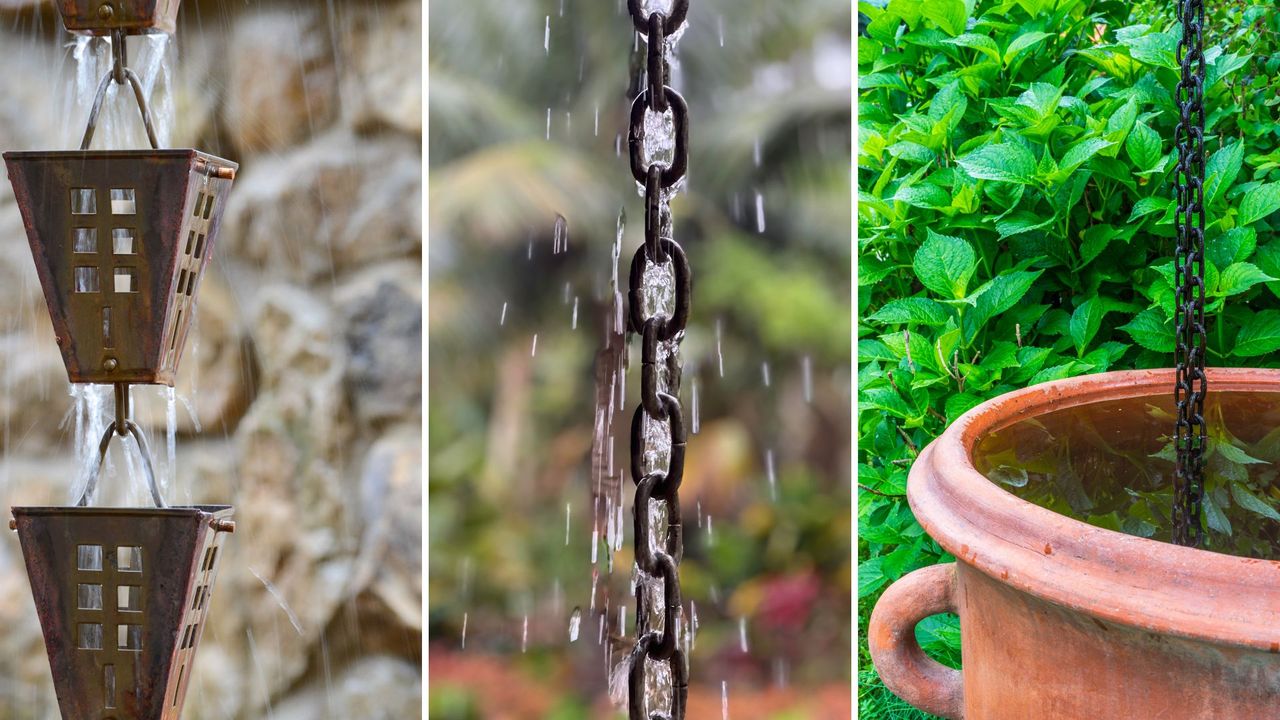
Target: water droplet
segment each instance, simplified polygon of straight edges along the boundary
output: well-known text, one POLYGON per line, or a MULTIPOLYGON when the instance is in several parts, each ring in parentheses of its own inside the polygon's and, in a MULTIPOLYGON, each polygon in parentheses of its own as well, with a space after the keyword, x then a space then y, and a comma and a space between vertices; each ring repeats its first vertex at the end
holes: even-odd
POLYGON ((569 623, 569 641, 572 643, 578 640, 582 615, 580 607, 575 607, 571 615, 569 623))
POLYGON ((758 233, 762 234, 766 231, 765 210, 763 195, 757 191, 755 197, 756 211, 757 227, 758 233))
POLYGON ((526 614, 523 619, 521 652, 526 654, 528 643, 528 615, 526 614))
POLYGON ((724 376, 724 361, 722 347, 722 319, 717 318, 715 323, 716 343, 716 349, 718 365, 719 375, 722 379, 724 376))
POLYGON ((546 129, 545 136, 546 140, 550 141, 551 117, 551 109, 552 108, 548 107, 546 113, 546 129))
POLYGON ((534 334, 532 342, 531 353, 531 357, 536 357, 538 335, 534 334))
POLYGON ((461 649, 465 650, 466 646, 466 640, 468 620, 468 613, 464 613, 462 624, 461 635, 461 649))
POLYGON ((774 458, 773 449, 767 450, 765 459, 766 463, 766 470, 771 499, 777 501, 776 474, 774 464, 774 458))
POLYGON ((740 617, 738 631, 739 629, 740 650, 745 654, 749 652, 747 637, 746 617, 740 617))
POLYGON ((762 379, 763 383, 766 388, 770 387, 771 383, 770 374, 770 367, 768 362, 763 362, 761 366, 762 379))
POLYGON ((557 213, 553 228, 553 254, 557 254, 561 252, 567 252, 568 247, 569 235, 567 220, 563 215, 557 213))
POLYGON ((727 688, 727 681, 722 681, 722 720, 729 720, 729 708, 727 688))
POLYGON ((504 326, 508 307, 508 302, 503 302, 500 318, 500 326, 504 326))
POLYGON ((550 15, 546 16, 544 35, 544 50, 545 54, 549 55, 550 26, 550 15))
POLYGON ((576 295, 574 298, 572 316, 571 329, 576 330, 578 322, 579 299, 576 295))
POLYGON ((571 503, 566 503, 565 536, 565 544, 567 547, 570 543, 570 529, 571 507, 571 503))
POLYGON ((698 435, 700 427, 700 389, 697 375, 691 379, 691 396, 692 400, 691 415, 691 432, 698 435))

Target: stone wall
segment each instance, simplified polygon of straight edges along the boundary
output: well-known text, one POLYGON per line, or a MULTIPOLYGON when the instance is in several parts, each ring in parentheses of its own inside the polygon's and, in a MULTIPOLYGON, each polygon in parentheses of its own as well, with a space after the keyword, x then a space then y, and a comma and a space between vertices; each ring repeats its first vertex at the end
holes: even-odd
MULTIPOLYGON (((180 376, 178 424, 176 502, 232 502, 239 526, 228 545, 184 718, 410 718, 420 714, 421 566, 421 4, 413 0, 368 2, 186 2, 182 10, 174 77, 175 145, 197 147, 241 162, 214 264, 202 283, 196 323, 180 376)), ((76 467, 67 417, 73 405, 9 184, 0 182, 0 505, 66 504, 76 467)), ((56 15, 25 0, 0 1, 0 150, 65 148, 65 121, 60 115, 69 60, 56 15)), ((0 715, 17 720, 58 717, 40 634, 16 539, 11 533, 0 539, 0 715)), ((164 455, 164 396, 143 387, 135 392, 156 453, 164 455)))

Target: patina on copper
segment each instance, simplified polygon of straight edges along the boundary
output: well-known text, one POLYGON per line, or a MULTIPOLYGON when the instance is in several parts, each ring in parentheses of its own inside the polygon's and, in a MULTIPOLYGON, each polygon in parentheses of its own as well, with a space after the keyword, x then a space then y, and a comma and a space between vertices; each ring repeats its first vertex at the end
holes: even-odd
POLYGON ((63 720, 176 720, 180 716, 197 647, 204 630, 224 536, 235 529, 228 506, 199 506, 158 509, 19 507, 12 510, 44 636, 63 720))
MULTIPOLYGON (((869 621, 868 642, 872 658, 886 686, 913 705, 946 718, 1092 720, 1100 718, 1165 718, 1171 720, 1274 717, 1280 705, 1280 562, 1238 557, 1136 537, 1092 526, 1029 503, 996 486, 974 468, 972 451, 984 435, 1046 412, 1098 402, 1167 394, 1175 373, 1172 369, 1105 373, 1053 382, 1003 395, 968 411, 920 454, 908 477, 908 500, 922 526, 957 562, 926 568, 903 577, 882 596, 869 621), (919 619, 942 612, 956 612, 961 620, 963 671, 946 668, 922 653, 913 632, 919 619)), ((1210 369, 1209 380, 1218 392, 1280 392, 1280 371, 1255 369, 1210 369)))
POLYGON ((176 28, 176 19, 181 0, 58 0, 57 6, 68 32, 84 35, 109 35, 118 30, 127 34, 174 33, 176 28))
POLYGON ((210 259, 237 164, 191 149, 164 150, 11 152, 4 155, 54 328, 71 383, 133 383, 173 385, 194 311, 197 286, 210 259))

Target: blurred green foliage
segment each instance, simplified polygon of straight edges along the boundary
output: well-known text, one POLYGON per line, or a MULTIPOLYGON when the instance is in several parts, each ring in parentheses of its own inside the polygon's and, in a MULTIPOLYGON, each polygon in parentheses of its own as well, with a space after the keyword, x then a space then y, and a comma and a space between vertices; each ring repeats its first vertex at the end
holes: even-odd
MULTIPOLYGON (((622 3, 540 1, 520 3, 481 1, 431 4, 430 135, 429 622, 434 654, 460 653, 464 612, 468 624, 466 653, 496 657, 559 696, 557 717, 596 716, 605 687, 604 649, 597 644, 599 616, 588 612, 592 586, 590 453, 594 415, 594 355, 603 344, 617 215, 626 210, 620 281, 640 240, 641 206, 624 157, 620 157, 633 34, 622 3), (568 252, 551 253, 556 214, 569 221, 568 252), (568 617, 575 605, 584 611, 580 641, 567 644, 568 617), (529 615, 528 653, 521 653, 523 616, 529 615)), ((682 578, 685 604, 696 603, 700 629, 692 659, 693 684, 719 699, 720 685, 767 688, 780 660, 792 685, 845 683, 849 673, 851 550, 850 346, 849 71, 849 5, 832 1, 696 0, 678 54, 676 81, 690 104, 692 157, 688 188, 673 203, 676 236, 689 253, 694 275, 693 316, 683 347, 685 408, 697 385, 701 432, 691 437, 682 503, 687 526, 682 578), (778 496, 771 497, 764 458, 774 453, 778 496), (739 650, 738 617, 747 618, 749 653, 739 650), (763 233, 756 220, 757 194, 766 217, 763 233)), ((603 546, 598 567, 612 603, 608 627, 616 631, 617 605, 629 600, 630 497, 624 546, 610 575, 603 546)), ((433 681, 431 704, 441 717, 479 717, 484 697, 433 681)), ((624 464, 626 428, 639 385, 636 349, 615 457, 624 464)))
MULTIPOLYGON (((912 569, 950 559, 920 528, 902 496, 912 458, 959 415, 985 399, 1033 383, 1113 369, 1172 365, 1173 170, 1178 26, 1173 3, 1096 0, 894 0, 858 6, 868 21, 859 45, 859 383, 859 620, 863 626, 883 587, 912 569)), ((1280 241, 1274 240, 1280 206, 1279 119, 1280 15, 1271 4, 1232 1, 1209 4, 1206 102, 1209 364, 1275 364, 1267 356, 1280 348, 1280 241)), ((878 681, 860 642, 860 707, 865 718, 924 716, 900 704, 878 681)), ((956 621, 944 619, 924 632, 933 652, 958 660, 956 621)))

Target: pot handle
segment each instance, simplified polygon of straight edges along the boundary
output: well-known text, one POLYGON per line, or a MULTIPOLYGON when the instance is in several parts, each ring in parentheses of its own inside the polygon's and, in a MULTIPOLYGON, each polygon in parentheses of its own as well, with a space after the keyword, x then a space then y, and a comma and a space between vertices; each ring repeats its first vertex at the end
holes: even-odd
POLYGON ((950 720, 963 718, 963 683, 961 671, 947 667, 929 657, 920 647, 915 636, 915 627, 924 618, 946 612, 958 612, 955 597, 955 562, 918 569, 896 581, 882 595, 872 613, 868 624, 868 646, 873 663, 886 687, 914 707, 950 720))

